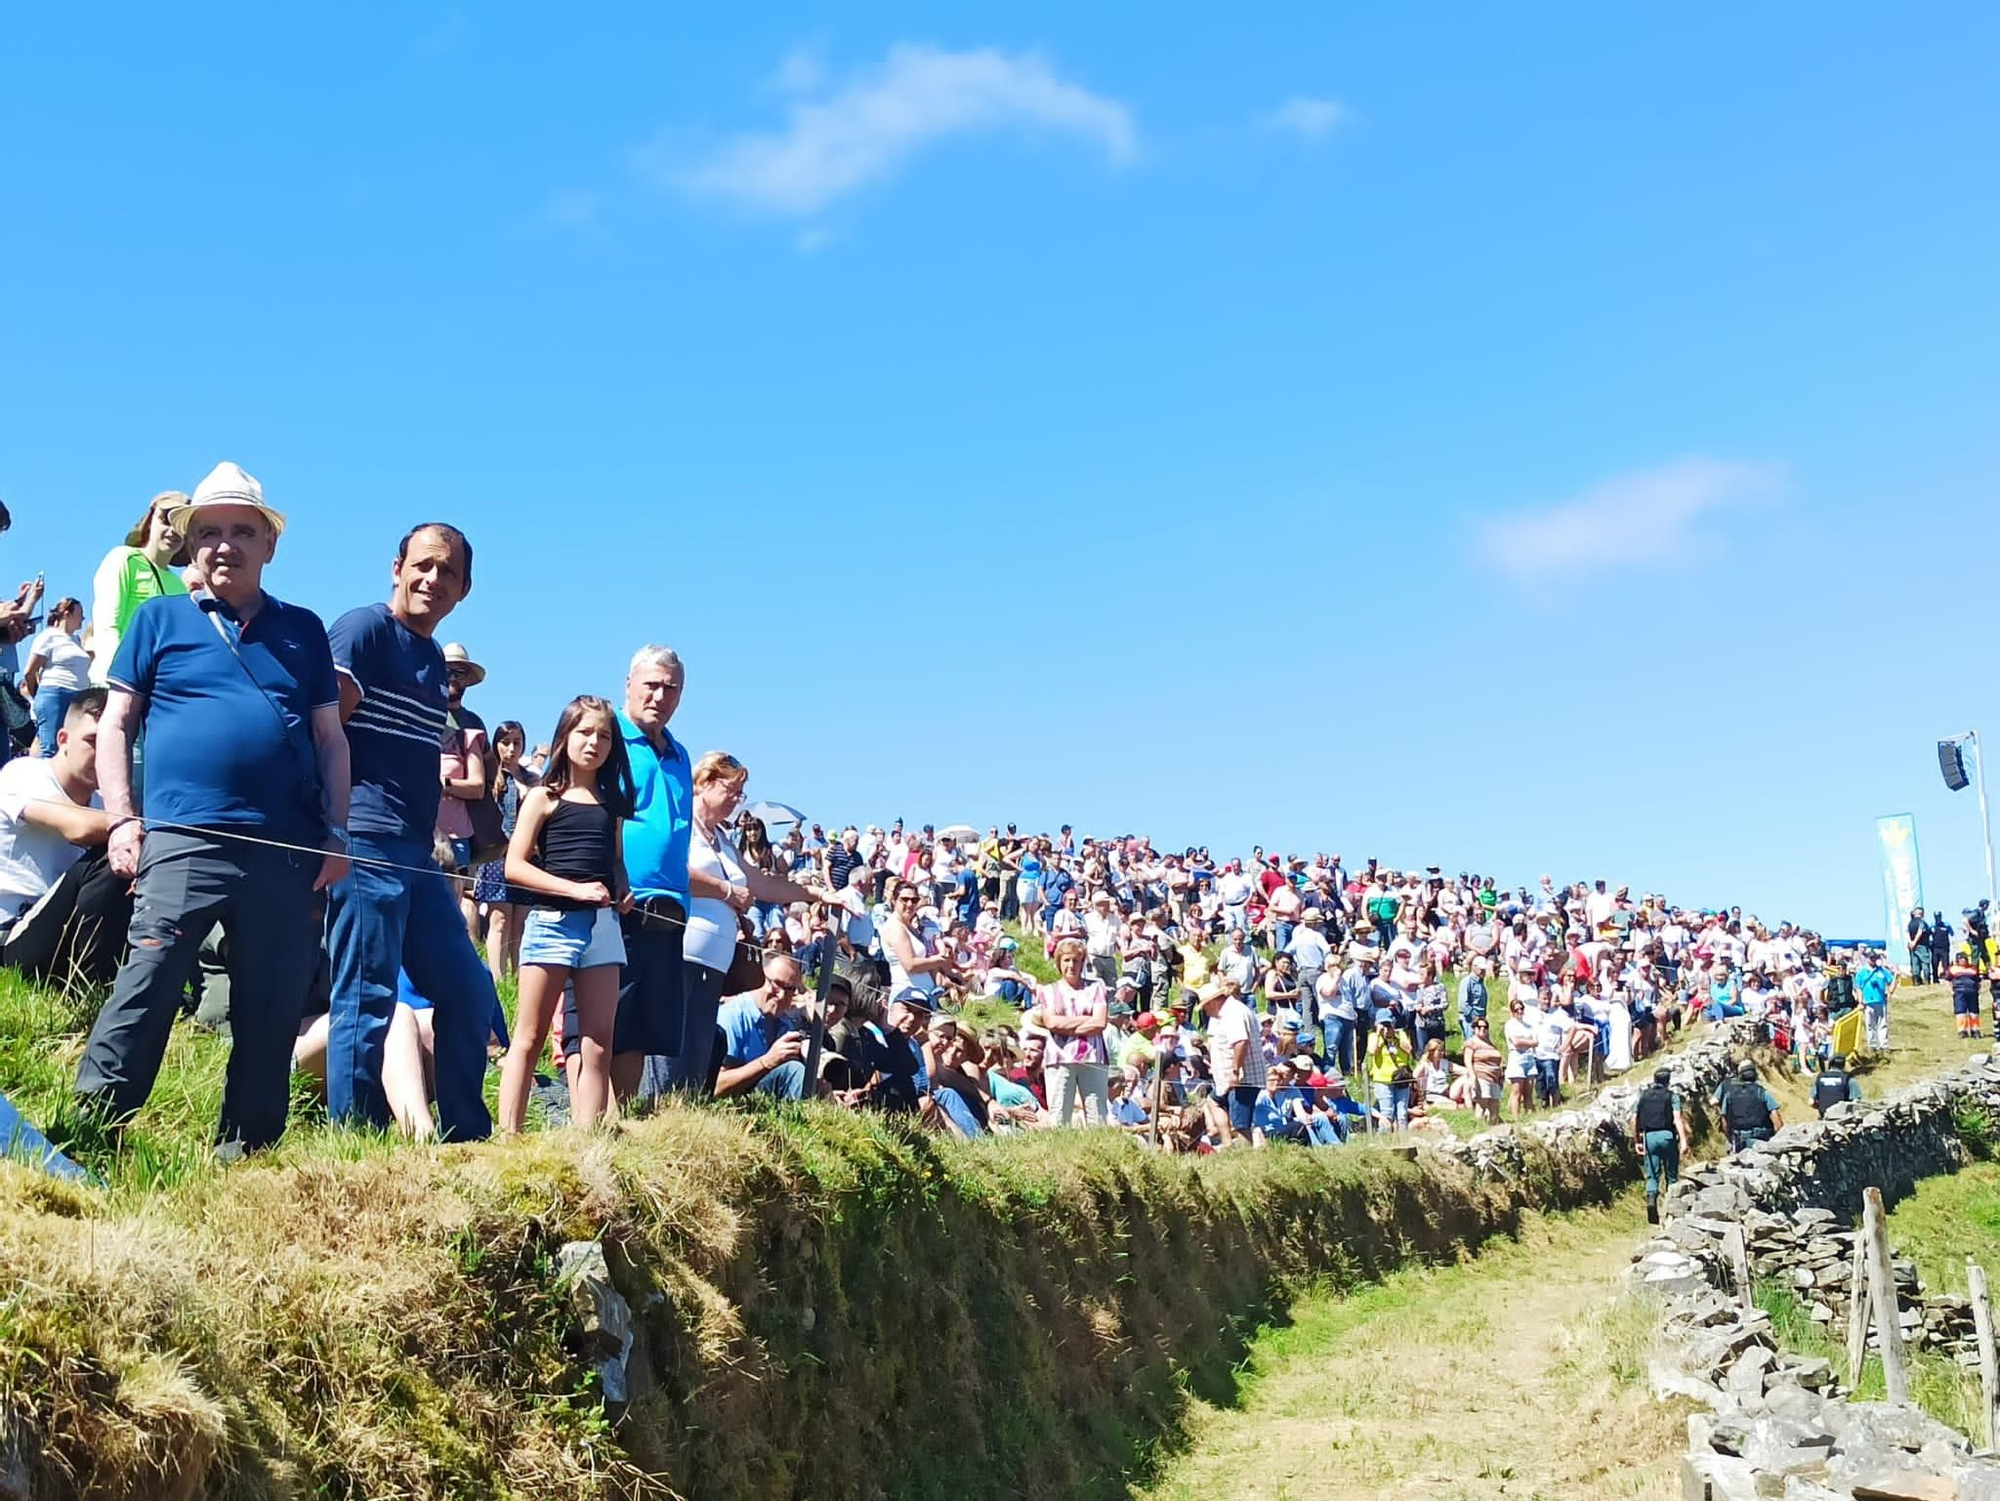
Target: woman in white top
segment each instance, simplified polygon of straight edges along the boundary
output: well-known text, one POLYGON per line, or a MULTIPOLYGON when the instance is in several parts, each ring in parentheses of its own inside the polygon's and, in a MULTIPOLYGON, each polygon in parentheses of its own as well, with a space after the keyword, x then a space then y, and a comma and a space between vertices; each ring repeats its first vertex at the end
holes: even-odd
POLYGON ((78 599, 66 596, 47 613, 48 627, 34 639, 23 675, 23 689, 31 699, 38 737, 38 754, 45 758, 55 754, 56 738, 71 699, 87 685, 92 660, 78 638, 84 622, 83 607, 78 599))
POLYGON ((1532 1106, 1534 1081, 1537 1073, 1534 1056, 1538 1035, 1539 1008, 1534 1023, 1527 1016, 1526 998, 1535 995, 1536 989, 1531 973, 1524 971, 1509 989, 1508 1018, 1503 1030, 1505 1045, 1504 1078, 1516 1118, 1525 1115, 1532 1106))
POLYGON ((744 861, 730 837, 729 827, 742 801, 748 774, 745 766, 729 754, 711 750, 694 765, 692 811, 688 862, 690 902, 683 942, 683 961, 687 967, 680 1052, 668 1065, 670 1086, 699 1094, 708 1093, 719 1006, 740 935, 740 918, 755 902, 834 901, 833 893, 764 871, 744 861))
POLYGON ((904 880, 897 883, 890 903, 891 913, 878 929, 883 954, 889 965, 891 998, 912 987, 928 996, 935 992, 941 979, 948 980, 959 978, 953 954, 933 952, 933 945, 927 941, 920 919, 922 889, 916 881, 904 880))
POLYGON ((1102 980, 1084 980, 1086 944, 1073 936, 1056 944, 1054 958, 1061 978, 1040 988, 1034 1011, 1037 1023, 1052 1035, 1047 1049, 1044 1075, 1050 1114, 1056 1125, 1067 1125, 1080 1101, 1087 1121, 1104 1125, 1109 1119, 1108 1069, 1104 1033, 1108 1023, 1108 1001, 1102 980))

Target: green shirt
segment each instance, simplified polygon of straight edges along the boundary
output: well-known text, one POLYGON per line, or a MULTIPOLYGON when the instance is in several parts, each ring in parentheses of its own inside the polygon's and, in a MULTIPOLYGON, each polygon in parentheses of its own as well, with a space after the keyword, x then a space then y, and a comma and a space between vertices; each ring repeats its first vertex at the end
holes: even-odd
POLYGON ((105 684, 119 644, 140 606, 153 598, 188 595, 189 590, 172 566, 156 565, 137 548, 122 545, 108 553, 94 576, 91 647, 93 684, 105 684))

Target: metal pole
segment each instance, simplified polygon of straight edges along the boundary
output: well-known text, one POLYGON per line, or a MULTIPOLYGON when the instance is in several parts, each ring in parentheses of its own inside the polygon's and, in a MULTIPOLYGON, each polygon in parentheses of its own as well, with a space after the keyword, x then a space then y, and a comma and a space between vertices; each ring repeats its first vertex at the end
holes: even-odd
MULTIPOLYGON (((829 924, 815 988, 815 1003, 811 1020, 805 1066, 805 1080, 801 1098, 806 1101, 818 1098, 818 1070, 825 1030, 826 1000, 839 951, 839 919, 829 913, 829 924)), ((853 987, 850 981, 850 1008, 853 1003, 853 987)))
POLYGON ((1986 892, 1989 904, 1996 904, 1995 873, 1991 827, 1983 771, 1983 755, 1977 730, 1972 730, 1966 734, 1974 752, 1975 768, 1975 779, 1980 815, 1981 828, 1984 845, 1986 892))

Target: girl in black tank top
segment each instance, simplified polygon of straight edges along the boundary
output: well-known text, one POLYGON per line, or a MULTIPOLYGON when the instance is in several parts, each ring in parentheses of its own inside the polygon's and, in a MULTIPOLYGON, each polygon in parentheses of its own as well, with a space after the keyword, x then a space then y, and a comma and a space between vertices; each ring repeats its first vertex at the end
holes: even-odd
MULTIPOLYGON (((576 789, 558 799, 542 824, 533 859, 535 865, 547 875, 576 884, 596 883, 609 889, 622 872, 617 855, 617 823, 600 801, 578 801, 576 789)), ((600 904, 554 894, 546 904, 560 910, 584 910, 600 904)))
POLYGON ((527 893, 532 904, 526 926, 515 1029, 501 1073, 498 1123, 503 1134, 522 1130, 533 1072, 566 989, 573 985, 581 1046, 572 1078, 572 1116, 579 1125, 590 1125, 611 1108, 609 1063, 620 976, 617 914, 628 914, 632 905, 622 855, 622 823, 634 814, 635 790, 620 724, 611 705, 598 697, 578 697, 565 708, 550 743, 553 748, 541 784, 524 794, 506 858, 505 878, 527 893), (576 963, 550 962, 550 955, 576 959, 576 963))

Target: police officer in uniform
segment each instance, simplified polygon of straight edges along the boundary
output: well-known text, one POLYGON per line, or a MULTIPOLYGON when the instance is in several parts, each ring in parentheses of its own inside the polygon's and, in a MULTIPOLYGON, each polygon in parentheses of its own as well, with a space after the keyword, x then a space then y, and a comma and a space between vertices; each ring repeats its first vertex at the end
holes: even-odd
POLYGON ((1830 1059, 1814 1081, 1812 1104, 1817 1114, 1823 1119, 1832 1106, 1843 1101, 1859 1100, 1861 1096, 1859 1081, 1851 1074, 1849 1058, 1837 1055, 1830 1059))
POLYGON ((1640 1093, 1635 1107, 1634 1137, 1644 1156, 1647 1214, 1648 1223, 1659 1223, 1658 1202, 1663 1186, 1670 1188, 1677 1180, 1681 1153, 1688 1148, 1688 1135, 1679 1094, 1671 1089, 1669 1069, 1663 1067, 1656 1070, 1651 1084, 1640 1093))
POLYGON ((1770 1139, 1783 1124, 1782 1115, 1775 1097, 1759 1082, 1755 1062, 1746 1059, 1740 1062, 1735 1080, 1725 1080, 1717 1092, 1716 1101, 1720 1108, 1733 1151, 1740 1151, 1751 1143, 1770 1139))

